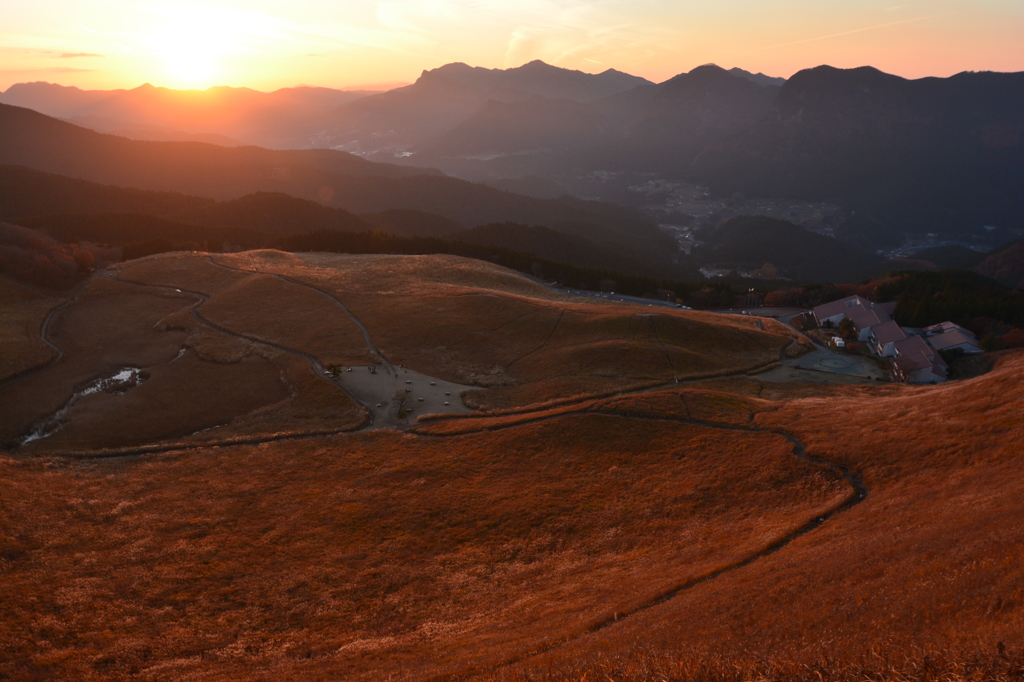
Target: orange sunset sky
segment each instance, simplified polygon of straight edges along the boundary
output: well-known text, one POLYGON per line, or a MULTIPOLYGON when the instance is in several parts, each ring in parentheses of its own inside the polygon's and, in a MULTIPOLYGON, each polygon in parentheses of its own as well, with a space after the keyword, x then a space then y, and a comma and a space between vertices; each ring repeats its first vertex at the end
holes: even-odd
POLYGON ((411 82, 425 69, 456 61, 493 68, 515 67, 533 59, 593 73, 614 67, 658 82, 707 62, 787 77, 803 68, 824 64, 845 67, 869 65, 907 77, 946 76, 965 70, 1024 71, 1024 0, 860 0, 846 3, 829 0, 592 0, 519 0, 510 3, 491 0, 312 0, 184 3, 112 0, 4 2, 0 34, 0 90, 18 82, 47 81, 93 89, 130 88, 146 82, 174 88, 204 88, 213 85, 247 86, 265 91, 300 84, 340 87, 386 82, 411 82))

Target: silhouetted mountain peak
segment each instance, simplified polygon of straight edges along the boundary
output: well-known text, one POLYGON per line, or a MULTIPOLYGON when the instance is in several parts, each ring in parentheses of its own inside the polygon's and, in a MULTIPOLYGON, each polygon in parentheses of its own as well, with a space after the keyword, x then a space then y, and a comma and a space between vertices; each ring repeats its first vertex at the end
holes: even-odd
POLYGON ((51 91, 55 92, 68 91, 79 91, 80 89, 74 86, 64 86, 43 81, 34 81, 36 82, 17 83, 10 86, 3 94, 10 95, 21 92, 40 91, 51 91))
POLYGON ((831 91, 854 92, 870 92, 872 88, 897 88, 909 82, 904 78, 883 72, 873 67, 868 66, 846 69, 824 65, 799 71, 789 79, 784 87, 784 91, 826 92, 831 91))
POLYGON ((723 68, 713 63, 707 63, 694 68, 688 73, 691 75, 703 75, 708 74, 725 75, 729 73, 723 68))
POLYGON ((535 59, 517 68, 520 70, 538 70, 557 69, 560 67, 554 67, 539 59, 535 59))
POLYGON ((464 62, 453 62, 434 69, 424 69, 420 78, 428 78, 434 76, 443 76, 468 73, 475 69, 464 62))
POLYGON ((781 86, 786 82, 786 78, 768 76, 762 73, 754 73, 738 68, 733 68, 729 70, 730 74, 743 78, 762 86, 781 86))
POLYGON ((435 69, 424 71, 415 85, 421 88, 444 84, 476 89, 486 93, 504 91, 507 95, 499 99, 508 99, 508 93, 536 95, 552 98, 562 97, 579 101, 590 101, 618 93, 649 82, 644 79, 610 69, 600 74, 592 74, 551 65, 541 60, 534 60, 521 66, 507 69, 489 69, 481 67, 473 67, 461 62, 451 63, 435 69))
POLYGON ((873 111, 877 114, 890 115, 908 110, 908 85, 912 82, 900 77, 885 73, 872 67, 860 67, 849 69, 841 69, 825 65, 801 71, 791 77, 782 88, 779 102, 784 113, 791 114, 809 107, 823 107, 831 112, 837 107, 844 109, 848 114, 852 108, 862 112, 873 111))
POLYGON ((675 92, 712 91, 718 90, 739 91, 750 91, 759 90, 760 86, 751 80, 726 70, 714 64, 706 64, 697 67, 686 73, 680 74, 661 84, 662 93, 667 94, 675 92))

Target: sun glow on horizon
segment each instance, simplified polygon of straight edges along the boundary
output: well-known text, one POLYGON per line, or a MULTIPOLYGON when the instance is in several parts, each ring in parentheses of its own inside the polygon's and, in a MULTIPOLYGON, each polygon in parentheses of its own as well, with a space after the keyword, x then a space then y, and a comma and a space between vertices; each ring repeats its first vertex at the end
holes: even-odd
POLYGON ((644 0, 626 5, 615 0, 523 0, 514 4, 488 0, 368 0, 362 4, 304 0, 281 3, 262 0, 54 0, 48 3, 12 3, 0 28, 0 91, 15 83, 44 80, 93 89, 133 87, 146 82, 177 89, 202 89, 219 84, 267 90, 307 83, 328 87, 413 80, 424 70, 457 61, 490 68, 510 68, 538 58, 556 66, 594 72, 610 67, 659 82, 708 62, 786 77, 802 69, 824 64, 845 68, 868 65, 905 77, 948 76, 963 70, 1024 71, 1019 37, 1024 27, 1024 4, 1017 0, 908 0, 899 4, 878 0, 825 6, 814 0, 790 0, 782 10, 774 4, 743 0, 703 3, 692 0, 644 0))
POLYGON ((236 51, 238 21, 234 20, 230 13, 189 5, 168 5, 155 11, 160 20, 159 28, 147 41, 154 55, 162 61, 166 75, 178 85, 192 87, 209 87, 216 84, 224 75, 224 60, 231 53, 236 51))

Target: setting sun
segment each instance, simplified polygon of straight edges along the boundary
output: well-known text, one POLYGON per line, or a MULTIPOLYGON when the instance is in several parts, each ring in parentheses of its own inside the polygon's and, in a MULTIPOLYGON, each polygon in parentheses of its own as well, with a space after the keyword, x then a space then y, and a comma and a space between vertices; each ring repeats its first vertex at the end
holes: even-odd
POLYGON ((166 56, 169 71, 177 78, 192 85, 204 85, 216 74, 216 67, 214 55, 200 50, 186 49, 177 54, 166 56))
POLYGON ((214 85, 222 74, 221 61, 224 55, 231 50, 231 43, 234 32, 230 16, 226 13, 193 6, 174 5, 158 11, 160 28, 151 41, 153 52, 162 60, 167 76, 179 86, 206 87, 214 85))

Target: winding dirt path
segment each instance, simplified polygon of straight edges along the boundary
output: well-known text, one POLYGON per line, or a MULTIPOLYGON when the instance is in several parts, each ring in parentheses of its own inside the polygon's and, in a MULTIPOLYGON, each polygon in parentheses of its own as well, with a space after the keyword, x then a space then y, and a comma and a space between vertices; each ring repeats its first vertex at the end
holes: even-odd
MULTIPOLYGON (((326 430, 252 438, 235 438, 198 445, 174 443, 88 453, 66 453, 55 455, 83 459, 98 459, 132 457, 199 447, 216 447, 236 445, 251 445, 307 438, 327 437, 344 433, 363 433, 384 428, 410 432, 423 424, 416 422, 409 424, 392 420, 382 425, 374 425, 373 408, 329 372, 320 360, 312 354, 251 335, 231 330, 204 317, 198 309, 211 298, 203 292, 167 285, 148 283, 116 276, 117 281, 135 286, 153 288, 191 296, 197 299, 189 308, 190 315, 200 324, 215 331, 306 359, 316 377, 343 391, 367 411, 368 418, 357 428, 326 430)), ((710 376, 678 380, 662 384, 607 394, 582 397, 536 407, 527 406, 497 415, 484 415, 490 417, 521 415, 601 399, 650 393, 715 379, 747 376, 772 367, 776 361, 752 369, 719 376, 710 376)), ((66 300, 48 312, 40 328, 40 339, 55 350, 57 355, 48 362, 27 369, 0 382, 0 389, 15 381, 53 366, 63 358, 65 352, 48 338, 49 324, 56 314, 74 303, 78 295, 90 282, 99 277, 113 278, 120 273, 105 270, 95 272, 72 291, 66 300)), ((361 332, 369 350, 378 358, 388 373, 397 379, 399 374, 373 343, 365 326, 341 301, 326 291, 283 275, 231 267, 215 262, 211 256, 206 256, 211 265, 230 271, 251 274, 269 274, 289 284, 306 288, 326 297, 349 317, 361 332)), ((780 358, 784 358, 789 348, 797 342, 794 337, 780 351, 780 358)), ((472 416, 461 415, 432 421, 473 418, 472 416)), ((553 335, 562 319, 560 315, 549 336, 553 335)))
POLYGON ((315 376, 324 381, 342 390, 364 408, 368 407, 364 403, 326 369, 318 358, 312 354, 251 335, 231 330, 216 323, 206 318, 199 312, 199 308, 209 300, 209 296, 201 292, 168 285, 162 285, 136 281, 118 277, 116 281, 136 286, 161 289, 192 296, 198 300, 189 307, 190 314, 200 324, 223 334, 266 346, 282 352, 300 357, 308 361, 315 376))
MULTIPOLYGON (((773 540, 760 550, 731 564, 688 580, 652 596, 632 609, 606 616, 590 624, 582 630, 568 637, 548 642, 494 664, 452 674, 442 674, 426 679, 430 682, 463 680, 502 669, 550 652, 664 603, 700 585, 711 581, 723 575, 746 567, 779 551, 798 538, 815 530, 834 517, 865 500, 870 492, 860 476, 845 467, 808 454, 805 444, 794 436, 780 430, 705 421, 688 418, 633 415, 607 410, 589 408, 518 421, 508 424, 490 425, 474 431, 461 432, 457 434, 425 434, 411 431, 421 437, 439 439, 455 438, 485 432, 491 432, 573 416, 598 415, 620 418, 673 423, 730 431, 772 434, 784 438, 793 445, 792 455, 841 476, 851 488, 850 494, 842 501, 793 530, 773 540)), ((457 419, 435 419, 428 423, 452 422, 457 419)))
MULTIPOLYGON (((596 415, 625 419, 665 422, 729 431, 772 434, 786 439, 792 444, 795 457, 839 475, 851 488, 850 494, 842 501, 793 530, 773 540, 758 551, 729 565, 688 580, 652 596, 630 610, 602 617, 571 636, 553 640, 494 664, 457 673, 435 676, 430 680, 460 680, 505 668, 549 652, 662 604, 700 585, 750 565, 782 549, 798 538, 813 531, 837 515, 867 499, 869 492, 861 477, 840 465, 809 455, 806 446, 793 435, 778 430, 676 417, 632 415, 588 405, 578 409, 484 426, 479 429, 452 434, 429 434, 416 430, 431 424, 472 421, 473 417, 443 417, 402 427, 392 427, 424 439, 446 439, 502 430, 575 416, 596 415)), ((190 313, 199 323, 218 332, 270 347, 306 359, 318 377, 344 391, 360 404, 359 398, 329 374, 318 358, 308 353, 225 328, 203 317, 199 309, 210 297, 204 293, 167 285, 159 285, 118 278, 127 284, 173 291, 195 297, 196 301, 189 307, 190 313)), ((120 458, 201 448, 246 445, 334 436, 348 431, 335 430, 321 432, 235 440, 198 445, 163 445, 119 450, 114 453, 74 456, 78 458, 120 458)), ((90 277, 73 291, 66 301, 55 307, 45 317, 40 329, 41 339, 56 351, 57 356, 46 363, 29 369, 0 383, 2 387, 17 379, 53 366, 63 358, 64 351, 47 338, 50 322, 55 315, 73 303, 77 294, 94 278, 90 277)), ((361 330, 368 347, 390 371, 395 371, 374 345, 364 325, 336 298, 317 288, 281 275, 274 275, 286 282, 311 289, 331 299, 361 330)), ((695 379, 621 393, 614 397, 630 397, 673 388, 706 380, 695 379)), ((212 264, 232 271, 251 272, 218 264, 208 258, 212 264)), ((797 340, 793 339, 780 352, 781 359, 797 340)), ((531 410, 526 410, 501 416, 528 416, 531 410)), ((748 376, 747 371, 727 376, 748 376)), ((600 397, 582 399, 591 402, 600 397)), ((552 409, 547 406, 532 411, 552 409)))
MULTIPOLYGON (((69 292, 66 300, 49 310, 40 325, 40 339, 55 351, 56 355, 44 363, 21 370, 0 382, 0 390, 16 381, 54 366, 64 357, 65 352, 48 338, 49 325, 55 315, 75 302, 79 293, 95 276, 95 274, 80 283, 69 292)), ((28 287, 34 290, 51 297, 58 297, 54 294, 49 294, 35 287, 28 287)))
POLYGON ((257 270, 247 270, 224 265, 213 260, 212 255, 205 258, 211 265, 231 271, 244 273, 269 275, 287 283, 305 288, 315 292, 327 298, 343 312, 347 315, 360 331, 369 350, 380 362, 388 373, 397 376, 394 368, 372 341, 367 328, 341 301, 331 294, 319 288, 280 274, 262 272, 257 270))

